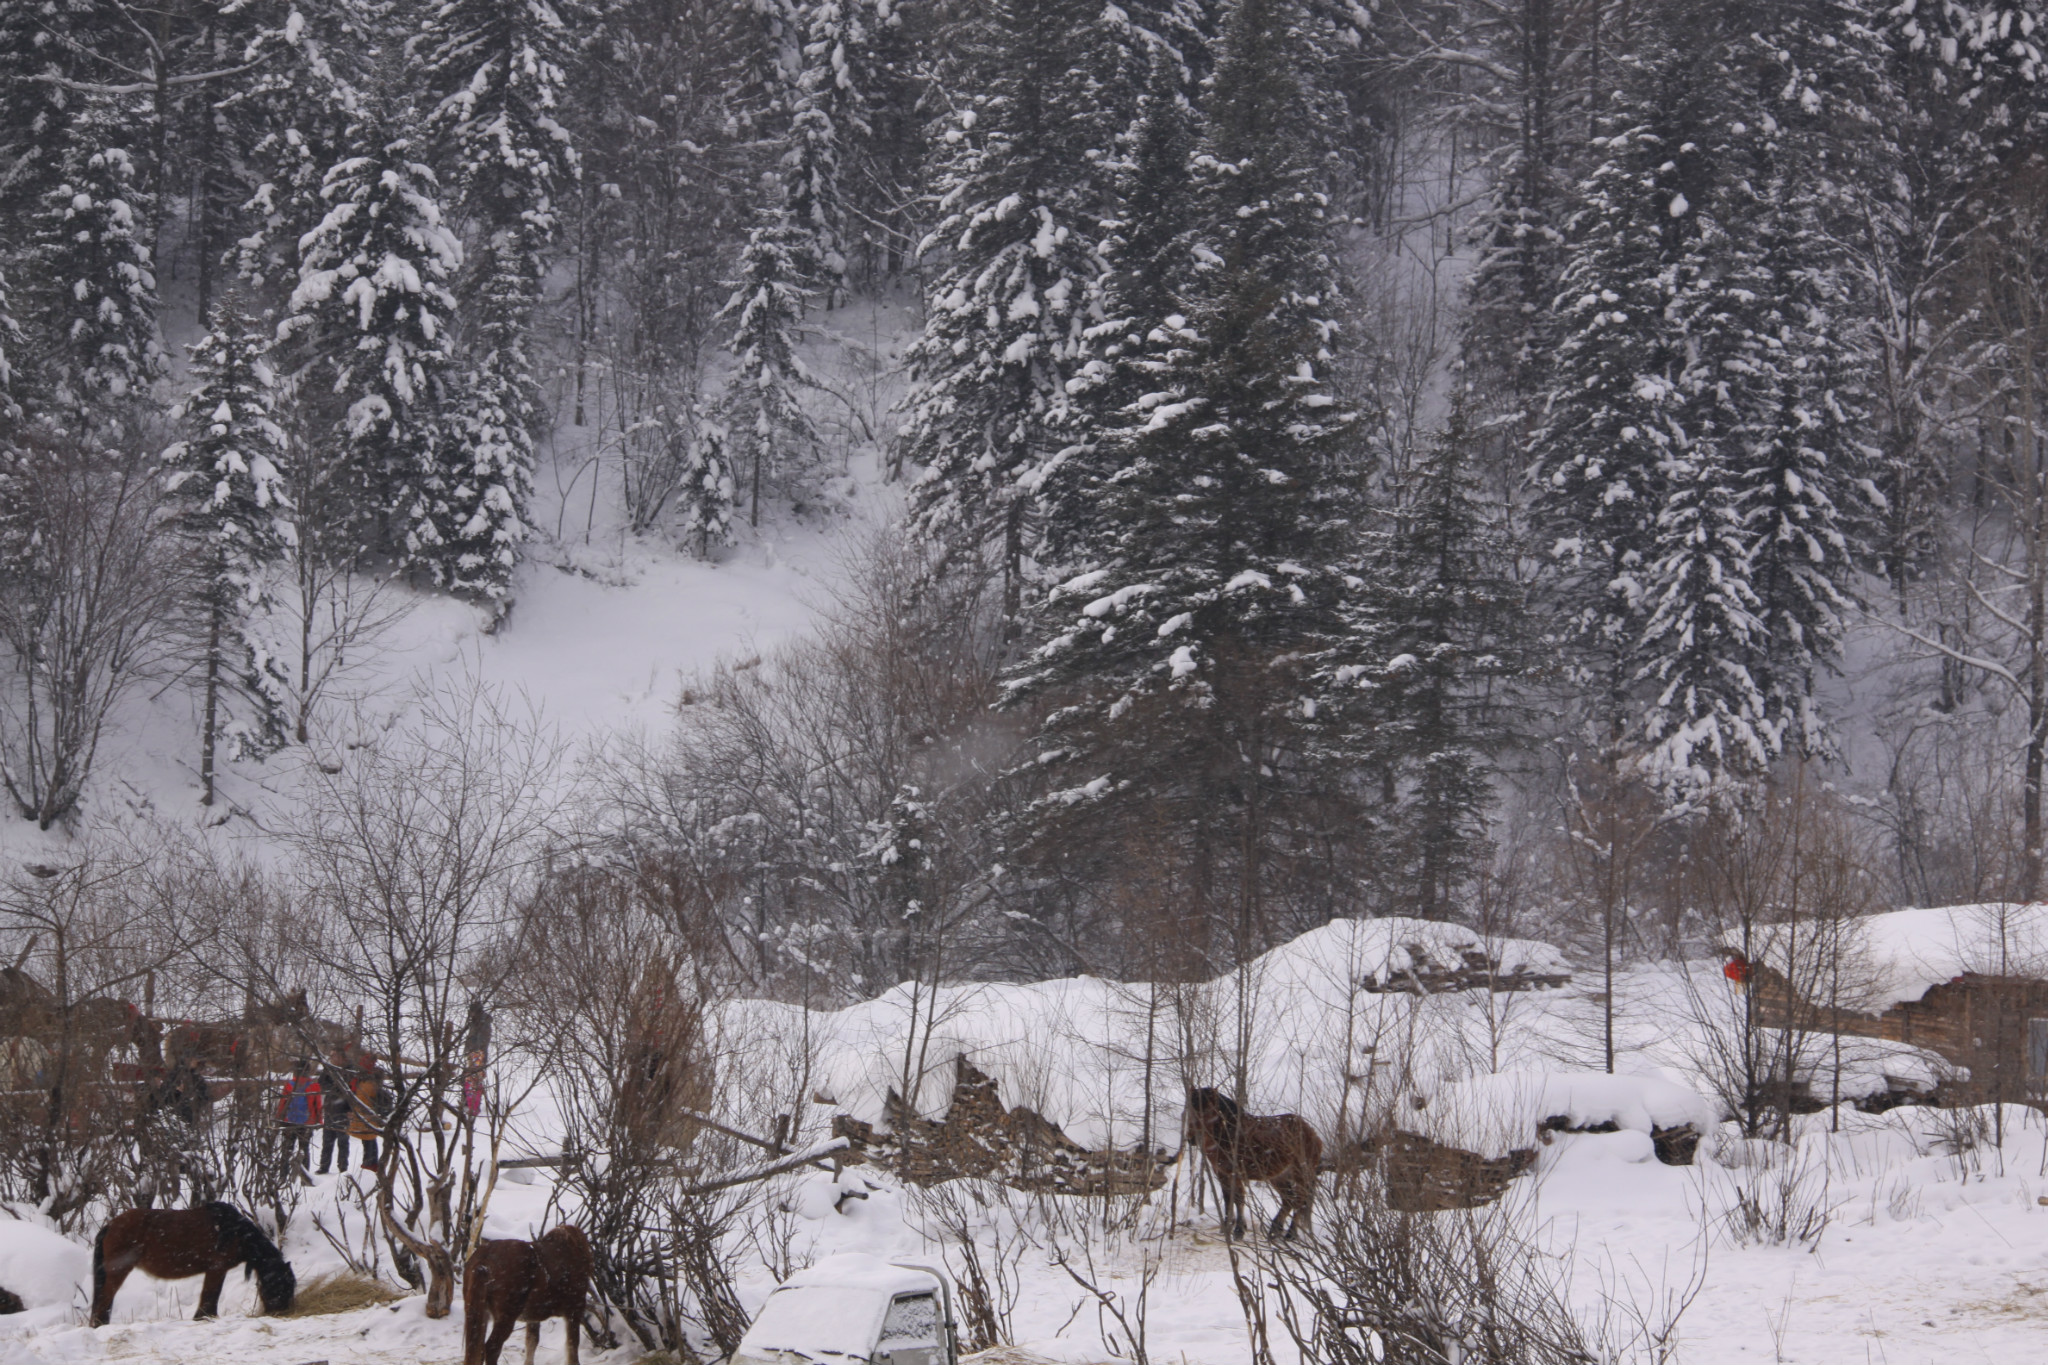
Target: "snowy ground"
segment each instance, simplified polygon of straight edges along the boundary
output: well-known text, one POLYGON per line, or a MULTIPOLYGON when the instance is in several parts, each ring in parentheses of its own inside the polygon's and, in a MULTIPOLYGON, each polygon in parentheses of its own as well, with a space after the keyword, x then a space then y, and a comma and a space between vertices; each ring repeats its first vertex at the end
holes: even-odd
MULTIPOLYGON (((1718 1232, 1702 1233, 1701 1209, 1723 1203, 1739 1172, 1711 1162, 1695 1172, 1658 1165, 1628 1133, 1567 1137, 1545 1155, 1537 1180, 1521 1189, 1554 1246, 1572 1259, 1574 1298, 1590 1317, 1601 1313, 1601 1296, 1618 1285, 1646 1307, 1702 1270, 1705 1282, 1680 1322, 1681 1359, 1696 1365, 1765 1361, 1821 1365, 1862 1360, 1898 1364, 2037 1361, 2048 1348, 2048 1209, 2038 1120, 2007 1142, 2004 1169, 1969 1170, 1939 1152, 1923 1155, 1925 1135, 1910 1118, 1860 1121, 1829 1145, 1844 1165, 1829 1187, 1836 1218, 1814 1250, 1735 1246, 1718 1232)), ((460 1358, 460 1315, 429 1323, 417 1295, 390 1306, 323 1318, 270 1319, 253 1316, 253 1294, 232 1280, 216 1323, 189 1323, 197 1281, 166 1285, 134 1279, 117 1300, 114 1325, 96 1331, 82 1326, 88 1253, 29 1222, 0 1225, 0 1281, 16 1285, 34 1305, 25 1316, 0 1321, 0 1357, 13 1365, 82 1361, 452 1362, 460 1358)), ((1207 1220, 1194 1220, 1166 1245, 1167 1272, 1152 1288, 1148 1347, 1153 1360, 1235 1365, 1250 1356, 1224 1253, 1207 1220)), ((1027 1257, 1014 1327, 1017 1344, 1035 1354, 1076 1364, 1106 1359, 1092 1306, 1043 1258, 1027 1257)), ((885 1187, 834 1214, 826 1191, 791 1190, 814 1254, 853 1249, 934 1259, 940 1254, 913 1230, 902 1197, 885 1187)), ((491 1232, 524 1234, 543 1213, 545 1186, 501 1190, 491 1232)), ((327 1264, 302 1214, 286 1247, 305 1275, 327 1264)), ((746 1283, 751 1308, 770 1284, 757 1272, 746 1283)), ((543 1337, 543 1359, 560 1348, 558 1327, 543 1337)))
MULTIPOLYGON (((1559 1104, 1615 1113, 1625 1130, 1606 1134, 1560 1134, 1508 1196, 1586 1321, 1618 1329, 1633 1312, 1666 1319, 1673 1299, 1697 1291, 1679 1320, 1677 1359, 1696 1365, 2010 1362, 2048 1358, 2048 1129, 2040 1115, 2013 1107, 2003 1143, 1955 1153, 1958 1115, 1912 1106, 1873 1116, 1848 1109, 1803 1118, 1792 1148, 1735 1137, 1732 1124, 1709 1136, 1692 1168, 1657 1162, 1641 1120, 1630 1118, 1627 1092, 1652 1108, 1682 1102, 1686 1050, 1672 1024, 1687 977, 1667 969, 1642 970, 1622 984, 1637 1006, 1624 1023, 1623 1081, 1559 1082, 1556 1068, 1576 1050, 1583 1069, 1590 994, 1578 986, 1523 1002, 1510 1070, 1549 1073, 1540 1108, 1559 1104), (1729 1215, 1742 1194, 1800 1187, 1795 1202, 1829 1212, 1812 1249, 1744 1242, 1729 1215)), ((428 1322, 416 1295, 389 1307, 303 1320, 256 1318, 250 1288, 235 1279, 217 1323, 186 1322, 198 1283, 159 1285, 136 1278, 121 1293, 112 1326, 82 1327, 90 1258, 23 1210, 21 1222, 0 1220, 0 1283, 22 1293, 31 1310, 0 1322, 0 1362, 100 1361, 453 1362, 460 1358, 460 1316, 428 1322)), ((1148 1351, 1154 1361, 1240 1365, 1252 1358, 1212 1207, 1203 1213, 1159 1195, 1140 1221, 1147 1233, 1099 1247, 1097 1264, 1127 1299, 1138 1291, 1135 1272, 1143 1257, 1165 1260, 1148 1302, 1148 1351)), ((916 1194, 855 1166, 840 1180, 867 1189, 837 1211, 833 1178, 823 1172, 784 1177, 768 1191, 797 1264, 842 1249, 940 1261, 916 1194)), ((1100 1315, 1050 1257, 1043 1209, 1029 1215, 1011 1336, 1019 1349, 1072 1365, 1109 1360, 1100 1315)), ((956 1041, 973 1049, 1007 1087, 1036 1066, 981 1045, 1005 1029, 1048 1036, 1046 1006, 1020 1007, 1015 992, 1071 996, 1072 982, 1014 988, 1003 1006, 952 1021, 956 1041)), ((315 1210, 331 1223, 344 1178, 322 1177, 293 1221, 285 1246, 304 1280, 339 1265, 327 1241, 311 1226, 315 1210)), ((521 1237, 559 1218, 544 1176, 501 1185, 489 1233, 521 1237)), ((731 1251, 748 1308, 757 1306, 773 1277, 762 1267, 759 1241, 737 1237, 731 1251)), ((1520 1080, 1438 1076, 1440 1097, 1531 1090, 1520 1080)), ((1478 999, 1438 999, 1432 1028, 1449 1036, 1485 1010, 1478 999)), ((537 1102, 522 1127, 526 1144, 545 1145, 552 1123, 537 1102)), ((1086 1072, 1073 1039, 1045 1043, 1066 1051, 1072 1073, 1086 1072)), ((1297 958, 1338 940, 1329 931, 1296 947, 1297 958)), ((559 1349, 559 1328, 544 1337, 543 1359, 559 1349)))
POLYGON ((518 573, 516 610, 496 631, 486 632, 487 616, 467 604, 394 586, 388 596, 403 611, 361 662, 336 684, 310 750, 294 747, 261 763, 223 761, 220 803, 210 811, 199 804, 196 699, 178 685, 137 692, 113 715, 76 821, 46 832, 18 819, 0 819, 0 859, 62 862, 100 833, 146 824, 198 832, 261 854, 272 831, 289 827, 309 761, 340 761, 356 741, 400 735, 419 688, 482 686, 497 690, 515 714, 529 713, 575 747, 623 735, 661 736, 687 679, 722 659, 745 659, 801 634, 833 599, 851 553, 896 513, 897 491, 863 477, 841 507, 813 518, 765 525, 711 563, 660 543, 617 533, 539 545, 518 573))

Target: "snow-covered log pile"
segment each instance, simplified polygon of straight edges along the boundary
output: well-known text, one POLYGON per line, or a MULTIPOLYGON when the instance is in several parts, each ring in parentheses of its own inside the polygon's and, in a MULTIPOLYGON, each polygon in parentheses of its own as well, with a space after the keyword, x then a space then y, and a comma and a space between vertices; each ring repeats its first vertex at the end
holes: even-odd
MULTIPOLYGON (((1850 1034, 1796 1037, 1788 1041, 1779 1029, 1763 1029, 1763 1054, 1774 1062, 1789 1054, 1798 1058, 1794 1081, 1794 1108, 1815 1110, 1841 1100, 1869 1112, 1881 1112, 1899 1105, 1932 1101, 1943 1087, 1969 1080, 1969 1068, 1956 1066, 1927 1048, 1884 1038, 1850 1034)), ((1775 1068, 1765 1084, 1777 1083, 1775 1068)))
POLYGON ((1582 1072, 1528 1071, 1475 1077, 1445 1085, 1433 1093, 1414 1097, 1413 1116, 1402 1125, 1438 1141, 1497 1159, 1528 1149, 1558 1133, 1634 1131, 1652 1138, 1673 1134, 1656 1153, 1669 1164, 1689 1164, 1696 1139, 1719 1123, 1720 1111, 1713 1102, 1687 1087, 1659 1077, 1582 1072), (1690 1147, 1674 1139, 1688 1132, 1694 1141, 1690 1147))
POLYGON ((1388 1207, 1403 1212, 1432 1212, 1479 1207, 1497 1200, 1513 1179, 1532 1168, 1538 1155, 1534 1146, 1518 1148, 1499 1156, 1487 1156, 1413 1132, 1391 1127, 1366 1139, 1362 1147, 1366 1154, 1380 1161, 1388 1207))
POLYGON ((1572 971, 1560 951, 1548 943, 1524 939, 1488 938, 1463 926, 1397 917, 1362 922, 1364 942, 1358 945, 1373 964, 1370 974, 1360 977, 1360 988, 1370 991, 1405 991, 1425 994, 1480 989, 1507 991, 1553 989, 1568 985, 1572 971))
POLYGON ((1414 1092, 1393 1111, 1401 1117, 1368 1139, 1366 1152, 1380 1158, 1389 1205, 1408 1212, 1477 1207, 1498 1198, 1511 1180, 1534 1167, 1540 1147, 1552 1143, 1558 1133, 1641 1133, 1643 1155, 1670 1165, 1691 1165, 1700 1139, 1720 1120, 1717 1106, 1691 1089, 1657 1077, 1524 1070, 1447 1083, 1430 1093, 1414 1092))

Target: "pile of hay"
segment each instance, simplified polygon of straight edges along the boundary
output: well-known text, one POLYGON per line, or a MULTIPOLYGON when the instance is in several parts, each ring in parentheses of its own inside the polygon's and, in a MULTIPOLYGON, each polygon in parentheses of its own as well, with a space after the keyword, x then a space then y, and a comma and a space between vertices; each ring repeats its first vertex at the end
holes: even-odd
POLYGON ((316 1276, 298 1289, 289 1317, 307 1317, 340 1314, 389 1303, 406 1296, 403 1291, 378 1279, 351 1271, 339 1271, 316 1276))

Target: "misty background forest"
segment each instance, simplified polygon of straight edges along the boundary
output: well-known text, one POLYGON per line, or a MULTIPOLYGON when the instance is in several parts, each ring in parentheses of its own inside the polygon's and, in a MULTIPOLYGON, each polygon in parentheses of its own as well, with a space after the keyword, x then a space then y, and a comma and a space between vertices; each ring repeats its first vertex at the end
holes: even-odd
POLYGON ((1858 908, 2038 896, 2048 729, 2048 177, 2037 8, 2027 4, 1629 0, 1142 0, 454 0, 426 7, 365 0, 25 0, 0 12, 0 652, 0 770, 16 827, 154 867, 225 858, 249 878, 308 877, 286 853, 424 733, 451 726, 501 787, 547 805, 504 870, 513 902, 596 881, 656 907, 703 961, 753 992, 837 999, 917 978, 1210 977, 1337 915, 1398 914, 1553 935, 1619 955, 1677 953, 1719 929, 1720 865, 1809 818, 1854 851, 1858 908), (700 565, 703 586, 791 528, 838 545, 831 589, 809 626, 764 649, 711 641, 660 727, 547 740, 549 718, 444 669, 420 721, 373 720, 382 645, 417 612, 460 603, 491 643, 544 629, 519 606, 536 574, 604 575, 603 546, 700 565), (174 707, 179 773, 138 803, 113 734, 174 707))

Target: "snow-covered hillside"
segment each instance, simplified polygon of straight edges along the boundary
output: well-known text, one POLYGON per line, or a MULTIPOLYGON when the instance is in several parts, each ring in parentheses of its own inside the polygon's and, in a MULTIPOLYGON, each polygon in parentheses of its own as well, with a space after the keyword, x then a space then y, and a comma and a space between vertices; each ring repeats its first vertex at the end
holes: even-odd
POLYGON ((63 858, 99 835, 143 820, 260 849, 270 831, 290 827, 305 764, 334 761, 358 744, 394 733, 423 689, 487 687, 578 749, 628 735, 658 739, 667 733, 686 680, 721 660, 744 661, 802 634, 838 591, 849 558, 896 515, 896 491, 870 480, 850 506, 816 519, 778 521, 713 563, 667 543, 611 532, 608 543, 545 546, 518 571, 516 608, 495 630, 478 608, 393 584, 386 592, 393 618, 335 685, 310 746, 294 746, 265 760, 224 763, 219 805, 208 811, 199 802, 196 697, 182 686, 135 693, 113 716, 77 819, 45 832, 17 818, 0 819, 0 848, 18 862, 63 858))

